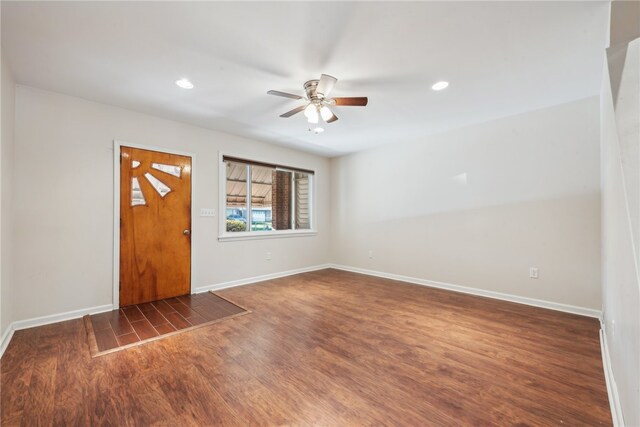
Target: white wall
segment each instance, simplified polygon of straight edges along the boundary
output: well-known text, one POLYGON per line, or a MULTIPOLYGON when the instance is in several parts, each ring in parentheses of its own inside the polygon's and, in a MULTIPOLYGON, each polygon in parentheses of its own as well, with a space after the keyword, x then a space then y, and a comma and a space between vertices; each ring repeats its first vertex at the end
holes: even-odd
POLYGON ((193 287, 200 287, 246 278, 327 263, 329 243, 329 160, 283 148, 75 98, 18 85, 16 92, 15 168, 14 200, 16 237, 13 247, 15 256, 14 321, 107 304, 112 302, 113 231, 113 139, 190 152, 196 154, 193 207, 196 213, 202 208, 218 208, 218 151, 315 170, 317 182, 317 236, 218 243, 218 218, 196 218, 193 227, 193 287), (266 251, 272 252, 272 261, 265 261, 266 251))
POLYGON ((11 275, 12 267, 11 238, 12 234, 11 207, 12 182, 14 134, 15 100, 15 84, 13 80, 11 71, 2 55, 1 62, 1 82, 0 86, 1 108, 0 164, 0 290, 0 338, 4 335, 12 321, 12 290, 11 275))
POLYGON ((394 141, 393 145, 332 160, 332 262, 360 268, 599 310, 601 306, 600 270, 599 116, 598 97, 579 101, 489 122, 410 142, 394 141), (539 267, 539 280, 529 279, 529 267, 539 267), (373 259, 367 256, 372 249, 373 259))
POLYGON ((614 111, 614 106, 607 66, 603 80, 601 98, 602 150, 602 227, 603 245, 602 250, 603 272, 603 321, 610 357, 610 362, 625 425, 630 426, 640 426, 640 278, 638 272, 638 231, 640 195, 639 151, 640 141, 640 39, 636 39, 626 48, 625 57, 610 57, 609 61, 620 60, 623 67, 614 111))
POLYGON ((626 191, 629 196, 627 202, 631 219, 631 226, 633 234, 634 246, 638 261, 640 262, 640 124, 640 70, 640 38, 628 44, 627 49, 624 50, 625 56, 620 77, 618 94, 615 100, 615 119, 622 166, 624 170, 626 191))

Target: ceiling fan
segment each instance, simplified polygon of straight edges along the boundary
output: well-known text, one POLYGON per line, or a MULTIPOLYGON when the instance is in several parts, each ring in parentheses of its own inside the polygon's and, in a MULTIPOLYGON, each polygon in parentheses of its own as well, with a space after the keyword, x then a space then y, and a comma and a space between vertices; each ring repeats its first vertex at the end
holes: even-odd
MULTIPOLYGON (((309 80, 304 85, 306 97, 288 93, 272 90, 268 91, 267 94, 283 97, 308 101, 305 105, 300 106, 281 115, 279 117, 287 118, 303 111, 310 124, 318 124, 320 117, 327 123, 335 122, 339 118, 331 111, 330 107, 337 106, 366 106, 368 102, 368 97, 343 97, 329 98, 329 94, 338 80, 330 75, 322 74, 319 80, 309 80)), ((316 133, 322 132, 322 128, 315 128, 316 133)))

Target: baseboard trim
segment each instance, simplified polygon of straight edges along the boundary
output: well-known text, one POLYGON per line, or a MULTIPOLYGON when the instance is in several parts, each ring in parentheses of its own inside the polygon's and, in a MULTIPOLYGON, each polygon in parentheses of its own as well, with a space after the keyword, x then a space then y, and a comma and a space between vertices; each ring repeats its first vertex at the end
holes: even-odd
MULTIPOLYGON (((473 288, 452 284, 416 278, 337 264, 322 264, 319 265, 230 281, 195 288, 193 293, 199 293, 218 290, 255 283, 289 276, 297 274, 321 270, 330 268, 426 286, 513 302, 601 319, 601 311, 597 310, 523 297, 473 288)), ((13 322, 4 333, 0 345, 0 358, 8 346, 15 331, 83 317, 88 314, 95 314, 112 310, 113 304, 99 306, 13 322)))
POLYGON ((467 287, 465 286, 411 277, 395 274, 336 264, 330 264, 331 268, 378 277, 431 287, 480 296, 518 303, 543 308, 591 317, 601 319, 601 311, 597 310, 531 298, 467 287))
POLYGON ((14 333, 13 324, 10 324, 4 332, 2 336, 2 340, 0 342, 0 358, 1 358, 9 344, 14 333))
POLYGON ((605 378, 613 422, 614 427, 623 427, 624 423, 622 411, 616 384, 611 364, 611 361, 608 346, 606 331, 603 326, 600 330, 600 338, 602 357, 605 378))
POLYGON ((51 315, 17 321, 12 322, 4 333, 0 345, 0 358, 3 355, 11 340, 15 331, 35 327, 41 326, 82 317, 88 314, 96 314, 112 310, 114 305, 108 304, 106 305, 98 306, 51 315))
POLYGON ((200 293, 219 290, 227 288, 245 285, 289 276, 297 274, 321 270, 331 268, 331 264, 323 264, 314 266, 274 273, 265 275, 257 276, 221 283, 195 288, 194 293, 200 293))
MULTIPOLYGON (((83 317, 88 314, 95 314, 113 310, 112 304, 98 306, 30 319, 15 321, 11 323, 3 335, 0 345, 0 358, 6 350, 15 331, 59 322, 83 317)), ((196 288, 194 293, 200 293, 204 292, 249 284, 302 273, 320 270, 330 268, 329 263, 320 265, 285 271, 266 275, 258 276, 227 282, 196 288)))
POLYGON ((114 309, 112 304, 103 305, 82 309, 56 314, 12 322, 12 327, 15 331, 59 322, 83 317, 84 315, 101 313, 114 309))

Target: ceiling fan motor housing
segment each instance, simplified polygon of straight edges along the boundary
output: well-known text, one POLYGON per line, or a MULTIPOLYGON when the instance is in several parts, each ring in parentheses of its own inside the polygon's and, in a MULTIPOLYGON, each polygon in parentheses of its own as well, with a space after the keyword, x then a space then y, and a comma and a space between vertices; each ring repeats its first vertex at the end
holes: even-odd
POLYGON ((318 78, 314 80, 310 80, 306 82, 305 81, 304 88, 306 92, 308 100, 313 100, 317 99, 316 90, 319 82, 318 78))

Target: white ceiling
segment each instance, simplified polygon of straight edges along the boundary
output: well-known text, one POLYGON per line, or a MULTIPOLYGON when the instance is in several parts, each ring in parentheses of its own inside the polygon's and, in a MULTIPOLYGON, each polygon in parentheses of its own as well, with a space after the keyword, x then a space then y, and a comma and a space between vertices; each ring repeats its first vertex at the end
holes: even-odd
POLYGON ((329 156, 420 137, 450 129, 599 94, 607 15, 607 2, 430 2, 426 3, 358 2, 353 3, 303 2, 2 2, 2 49, 19 83, 59 92, 329 156), (335 107, 339 121, 326 126, 322 135, 311 134, 302 113, 285 120, 277 116, 301 104, 297 101, 265 94, 270 89, 303 94, 302 83, 325 72, 339 79, 332 96, 369 96, 368 107, 335 107), (434 93, 429 87, 439 79, 452 82, 448 89, 434 93), (188 92, 173 83, 185 76, 197 86, 188 92))

